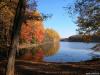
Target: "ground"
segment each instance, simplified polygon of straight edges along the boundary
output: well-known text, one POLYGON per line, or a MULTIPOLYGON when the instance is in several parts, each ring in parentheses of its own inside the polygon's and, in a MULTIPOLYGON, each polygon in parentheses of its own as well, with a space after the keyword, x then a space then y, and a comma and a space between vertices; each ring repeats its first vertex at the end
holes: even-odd
MULTIPOLYGON (((77 62, 71 63, 73 62, 67 63, 54 63, 40 62, 34 62, 28 61, 16 60, 15 68, 16 70, 15 75, 86 75, 91 74, 89 75, 93 74, 96 75, 100 75, 100 59, 97 59, 95 60, 83 62, 77 62)), ((0 61, 0 75, 4 75, 7 61, 0 61)))

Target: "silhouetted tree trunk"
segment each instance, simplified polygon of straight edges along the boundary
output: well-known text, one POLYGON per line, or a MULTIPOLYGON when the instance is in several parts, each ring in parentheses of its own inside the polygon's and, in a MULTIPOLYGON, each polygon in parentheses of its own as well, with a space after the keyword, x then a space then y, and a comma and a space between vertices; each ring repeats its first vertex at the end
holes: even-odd
POLYGON ((14 70, 15 58, 16 54, 17 46, 19 42, 19 34, 21 27, 22 23, 21 25, 22 21, 22 17, 24 16, 25 8, 25 0, 19 0, 18 3, 16 11, 16 13, 14 21, 12 33, 12 36, 11 41, 12 39, 11 44, 10 53, 9 54, 7 68, 6 75, 14 75, 14 70))

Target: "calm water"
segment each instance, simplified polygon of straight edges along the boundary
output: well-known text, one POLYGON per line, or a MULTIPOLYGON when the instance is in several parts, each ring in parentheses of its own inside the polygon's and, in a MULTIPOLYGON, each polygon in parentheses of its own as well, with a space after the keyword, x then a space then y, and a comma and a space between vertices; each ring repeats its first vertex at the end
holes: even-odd
POLYGON ((21 51, 17 52, 17 58, 21 60, 35 61, 40 62, 44 61, 47 62, 78 62, 82 61, 91 60, 94 58, 100 58, 100 51, 95 51, 91 49, 89 48, 91 48, 95 45, 97 44, 95 43, 89 43, 73 42, 61 42, 59 43, 51 44, 47 44, 43 46, 32 48, 34 49, 27 50, 23 49, 25 50, 19 50, 21 51))
POLYGON ((45 56, 44 58, 44 62, 45 61, 49 62, 47 61, 51 62, 77 62, 81 61, 90 60, 94 58, 100 58, 100 51, 98 51, 98 52, 91 49, 89 49, 96 45, 96 43, 88 43, 74 42, 62 42, 61 41, 60 46, 58 50, 58 52, 53 55, 49 56, 45 56))

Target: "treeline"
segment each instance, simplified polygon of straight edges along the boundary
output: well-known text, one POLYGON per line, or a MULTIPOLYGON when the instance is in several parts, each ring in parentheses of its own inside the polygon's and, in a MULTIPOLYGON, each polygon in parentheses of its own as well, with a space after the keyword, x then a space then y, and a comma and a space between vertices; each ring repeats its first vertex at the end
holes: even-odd
MULTIPOLYGON (((36 5, 36 4, 35 0, 0 0, 0 51, 2 50, 6 50, 6 52, 5 52, 8 60, 7 64, 6 75, 14 75, 14 68, 16 52, 18 50, 18 46, 19 42, 21 44, 25 43, 25 44, 29 43, 27 44, 42 43, 45 37, 45 30, 43 26, 43 18, 39 12, 37 12, 36 5), (32 2, 29 2, 30 1, 32 2)), ((55 35, 59 35, 57 34, 59 33, 55 34, 55 35)), ((53 34, 52 36, 54 36, 53 34)))
MULTIPOLYGON (((45 17, 40 14, 41 13, 37 10, 35 4, 36 6, 35 2, 32 3, 28 5, 28 4, 24 7, 26 8, 25 11, 24 18, 23 16, 21 30, 20 32, 19 30, 20 34, 19 42, 20 44, 25 43, 41 43, 46 40, 47 42, 46 38, 48 38, 49 36, 48 42, 51 38, 53 42, 54 39, 59 39, 59 35, 55 30, 51 29, 45 29, 43 23, 44 20, 46 16, 45 17), (33 7, 32 5, 33 3, 33 7)), ((7 47, 5 46, 9 47, 11 44, 11 40, 12 40, 11 38, 13 26, 14 18, 16 14, 16 10, 18 2, 18 0, 13 1, 15 0, 10 1, 10 0, 8 1, 1 1, 0 4, 0 48, 3 47, 7 47)), ((26 2, 27 4, 27 1, 26 2)))
POLYGON ((76 42, 100 42, 100 36, 96 35, 74 35, 67 38, 63 39, 60 40, 63 41, 76 42))
POLYGON ((22 24, 20 36, 20 44, 21 44, 25 43, 23 44, 27 43, 25 44, 29 43, 27 44, 41 43, 50 42, 59 41, 60 39, 60 37, 58 33, 54 30, 49 28, 45 29, 44 26, 43 21, 43 17, 38 10, 32 11, 28 10, 27 12, 26 10, 26 17, 28 15, 29 18, 25 20, 22 24))

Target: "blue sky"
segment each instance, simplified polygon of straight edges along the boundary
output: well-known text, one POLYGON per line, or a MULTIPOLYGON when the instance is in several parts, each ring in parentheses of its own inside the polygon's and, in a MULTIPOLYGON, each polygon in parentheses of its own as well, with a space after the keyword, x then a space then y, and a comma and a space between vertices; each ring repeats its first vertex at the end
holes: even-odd
POLYGON ((38 6, 38 10, 43 13, 46 14, 53 14, 52 18, 48 19, 49 20, 44 21, 44 27, 47 28, 51 28, 55 30, 60 34, 61 38, 63 38, 73 35, 77 34, 76 33, 76 28, 77 28, 75 24, 73 23, 72 18, 69 17, 69 14, 62 8, 68 4, 70 4, 74 1, 72 0, 38 0, 38 4, 37 2, 38 6))

